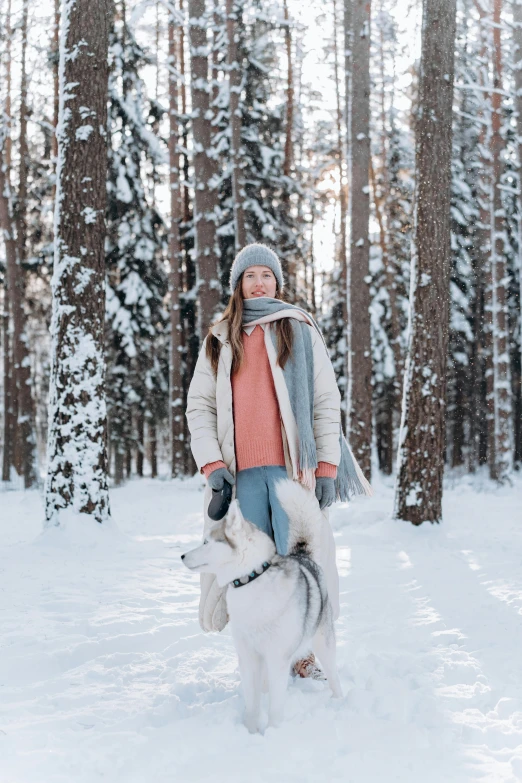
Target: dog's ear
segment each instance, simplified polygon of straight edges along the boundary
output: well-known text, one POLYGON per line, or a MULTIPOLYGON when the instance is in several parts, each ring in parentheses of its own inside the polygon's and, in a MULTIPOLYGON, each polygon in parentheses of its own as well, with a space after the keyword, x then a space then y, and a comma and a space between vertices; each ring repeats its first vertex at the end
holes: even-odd
POLYGON ((233 500, 231 504, 225 520, 225 529, 228 536, 235 537, 242 532, 243 525, 243 517, 237 500, 233 500))

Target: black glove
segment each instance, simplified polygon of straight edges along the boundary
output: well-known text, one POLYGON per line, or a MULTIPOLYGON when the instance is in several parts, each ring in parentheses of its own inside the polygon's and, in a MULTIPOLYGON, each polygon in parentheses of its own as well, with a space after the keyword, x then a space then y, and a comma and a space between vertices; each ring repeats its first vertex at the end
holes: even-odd
POLYGON ((320 508, 323 509, 333 504, 336 498, 335 485, 335 479, 328 477, 317 477, 316 480, 315 495, 319 502, 320 508))
POLYGON ((209 476, 207 480, 210 487, 214 490, 220 491, 223 487, 225 480, 231 485, 235 484, 235 479, 226 468, 218 468, 212 472, 209 476))

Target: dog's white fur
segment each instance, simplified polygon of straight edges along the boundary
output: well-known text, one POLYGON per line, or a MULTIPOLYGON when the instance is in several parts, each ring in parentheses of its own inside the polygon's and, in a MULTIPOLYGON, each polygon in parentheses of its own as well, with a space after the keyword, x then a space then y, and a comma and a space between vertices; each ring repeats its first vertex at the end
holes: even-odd
POLYGON ((276 555, 274 541, 254 525, 243 518, 238 502, 234 500, 225 520, 214 526, 204 544, 182 556, 184 564, 193 571, 215 574, 220 587, 261 567, 263 561, 272 561, 272 566, 258 578, 240 588, 228 587, 227 604, 232 632, 238 655, 246 708, 245 723, 250 732, 260 731, 261 689, 266 676, 269 693, 269 726, 278 725, 282 720, 290 666, 312 648, 321 662, 334 696, 343 696, 336 666, 336 650, 331 607, 327 595, 323 574, 317 563, 320 535, 321 513, 315 496, 296 482, 288 480, 280 482, 277 489, 279 499, 290 519, 289 558, 276 555))

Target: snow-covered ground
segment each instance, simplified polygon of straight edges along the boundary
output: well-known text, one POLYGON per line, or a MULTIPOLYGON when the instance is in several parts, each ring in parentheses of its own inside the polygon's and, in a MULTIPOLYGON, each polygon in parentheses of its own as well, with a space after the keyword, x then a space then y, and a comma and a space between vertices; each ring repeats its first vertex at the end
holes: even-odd
POLYGON ((392 487, 379 481, 375 498, 336 508, 332 516, 338 547, 343 609, 338 626, 339 666, 346 697, 333 701, 323 683, 300 681, 291 683, 283 727, 252 737, 242 725, 242 701, 236 658, 229 633, 203 635, 197 623, 198 578, 181 567, 179 556, 199 540, 202 525, 200 479, 185 482, 140 480, 112 492, 113 526, 41 532, 41 499, 37 492, 0 493, 0 783, 92 783, 99 780, 121 783, 211 780, 215 783, 327 781, 333 783, 522 781, 522 481, 500 490, 467 478, 448 487, 445 496, 445 520, 442 525, 417 528, 391 520, 392 487))

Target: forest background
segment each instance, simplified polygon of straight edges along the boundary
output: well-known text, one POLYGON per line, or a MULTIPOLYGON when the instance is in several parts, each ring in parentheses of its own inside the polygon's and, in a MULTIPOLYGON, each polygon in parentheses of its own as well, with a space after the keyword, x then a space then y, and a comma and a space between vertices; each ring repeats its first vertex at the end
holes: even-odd
MULTIPOLYGON (((237 250, 247 242, 263 241, 278 251, 287 281, 285 297, 313 313, 325 333, 343 397, 343 418, 355 454, 369 479, 372 467, 390 475, 402 454, 397 505, 400 516, 415 522, 440 519, 440 501, 428 470, 420 482, 407 465, 431 460, 437 476, 445 465, 463 471, 487 470, 493 480, 505 484, 522 459, 521 316, 522 211, 519 173, 522 137, 521 5, 503 0, 425 0, 424 15, 420 2, 380 0, 311 2, 244 0, 120 0, 110 3, 106 191, 104 250, 105 323, 103 329, 105 380, 94 395, 106 394, 107 410, 103 441, 108 472, 116 486, 134 475, 194 474, 184 413, 188 386, 205 331, 227 302, 229 269, 237 250), (452 90, 449 107, 438 126, 450 131, 440 159, 431 152, 431 168, 450 174, 447 209, 436 207, 445 182, 434 180, 432 222, 448 230, 446 260, 443 236, 440 263, 424 267, 423 246, 438 248, 415 217, 422 202, 422 143, 430 96, 422 85, 421 38, 423 55, 452 90), (433 10, 454 16, 430 57, 426 35, 433 10), (439 353, 439 371, 422 358, 412 341, 416 329, 439 353), (408 417, 414 412, 426 439, 422 448, 407 443, 408 417), (449 51, 455 72, 443 66, 449 51), (423 380, 415 395, 415 369, 423 380), (440 407, 432 419, 428 401, 440 407), (414 320, 425 304, 421 325, 414 320)), ((75 4, 33 0, 1 1, 1 225, 6 241, 0 249, 2 328, 2 477, 5 487, 33 486, 47 472, 64 470, 46 450, 71 424, 50 422, 49 405, 61 383, 52 373, 52 277, 58 256, 53 225, 59 154, 59 46, 63 9, 75 4)), ((68 494, 51 480, 47 506, 49 520, 68 494)), ((89 143, 90 131, 76 129, 76 144, 89 143)))

